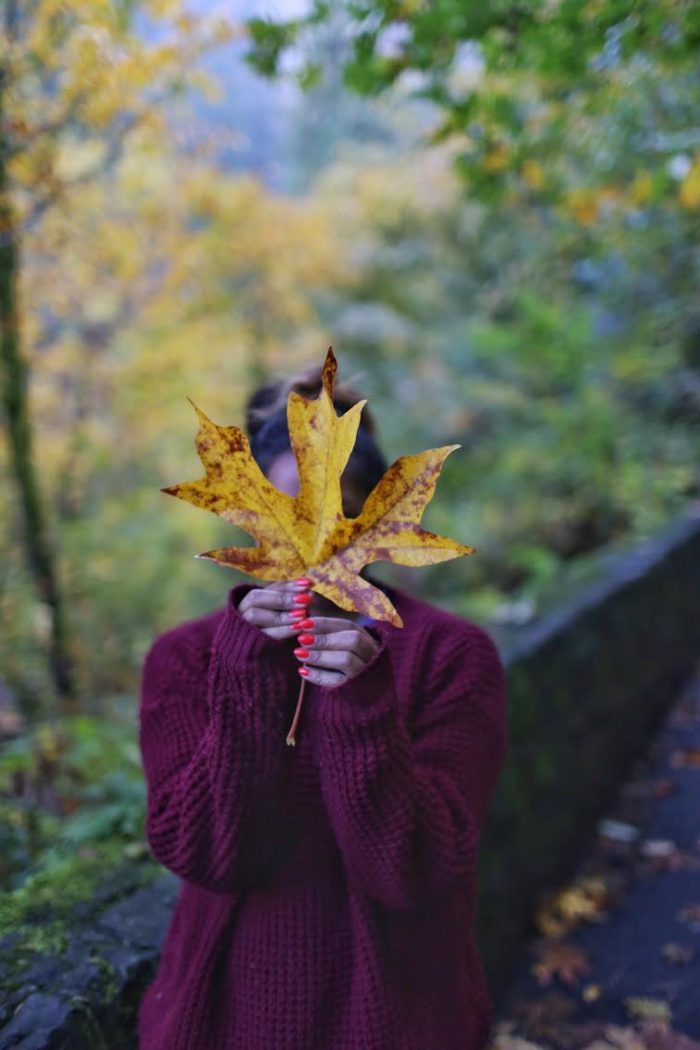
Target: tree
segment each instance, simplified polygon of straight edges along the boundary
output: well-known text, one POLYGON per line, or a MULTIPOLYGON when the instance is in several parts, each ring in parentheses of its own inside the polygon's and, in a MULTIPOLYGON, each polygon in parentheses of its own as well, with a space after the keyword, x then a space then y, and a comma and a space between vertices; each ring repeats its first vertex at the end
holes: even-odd
POLYGON ((18 494, 24 546, 29 571, 50 618, 49 659, 53 683, 67 710, 75 709, 76 689, 68 633, 67 613, 48 512, 41 494, 34 449, 32 420, 29 402, 29 362, 25 347, 20 296, 23 238, 81 185, 89 186, 113 166, 131 132, 148 128, 155 137, 166 128, 161 106, 187 83, 192 59, 202 50, 226 39, 230 28, 219 22, 197 21, 181 12, 179 0, 112 3, 78 0, 69 7, 46 0, 20 5, 14 0, 3 0, 0 43, 0 350, 3 372, 2 403, 7 422, 9 457, 18 494), (163 42, 144 43, 134 30, 138 15, 152 19, 152 30, 167 33, 163 42), (83 163, 71 166, 64 163, 74 150, 83 163))
MULTIPOLYGON (((218 137, 197 124, 197 148, 183 146, 196 99, 189 94, 174 117, 172 133, 158 137, 145 127, 131 131, 110 171, 64 191, 59 205, 49 210, 23 237, 22 282, 32 292, 23 297, 21 313, 24 346, 31 365, 31 399, 35 458, 45 504, 58 540, 63 591, 70 607, 72 652, 84 710, 104 696, 133 690, 140 658, 150 634, 220 598, 221 578, 205 572, 188 556, 195 534, 213 532, 213 524, 163 512, 158 486, 175 477, 192 451, 187 396, 199 398, 215 419, 240 420, 249 387, 306 359, 315 346, 328 346, 330 335, 318 322, 317 298, 343 269, 330 205, 268 191, 256 177, 223 172, 217 155, 218 137)), ((9 538, 0 548, 5 589, 0 578, 0 666, 32 719, 43 696, 51 696, 39 656, 47 642, 46 607, 37 604, 20 562, 20 528, 13 528, 14 504, 7 498, 0 508, 9 538)), ((90 143, 66 145, 58 163, 74 173, 91 162, 90 143)), ((3 455, 0 470, 9 477, 7 456, 3 455)))
MULTIPOLYGON (((563 172, 551 170, 550 160, 578 147, 574 129, 623 104, 649 70, 655 69, 659 83, 667 73, 695 75, 700 34, 700 10, 697 5, 648 0, 633 4, 615 0, 524 3, 514 0, 485 4, 470 0, 350 0, 344 6, 348 16, 349 54, 342 67, 345 86, 364 95, 375 95, 410 78, 412 93, 434 101, 441 116, 429 139, 436 142, 451 138, 461 145, 455 163, 473 193, 492 198, 525 188, 549 200, 565 199, 572 189, 563 172)), ((293 48, 303 56, 297 76, 302 84, 314 81, 317 62, 308 43, 318 28, 337 15, 337 7, 324 0, 314 0, 307 16, 284 20, 250 18, 247 23, 251 44, 247 60, 265 76, 278 76, 282 57, 293 48)), ((596 171, 589 168, 587 185, 576 187, 572 204, 585 218, 595 210, 595 193, 612 189, 610 175, 602 162, 596 171)), ((681 202, 700 199, 700 152, 696 156, 681 189, 681 202)), ((658 177, 653 190, 675 196, 679 188, 673 177, 658 177)), ((618 171, 618 187, 631 188, 638 171, 618 171)), ((659 170, 677 146, 656 150, 659 170)), ((642 137, 640 147, 648 151, 650 139, 642 137)))

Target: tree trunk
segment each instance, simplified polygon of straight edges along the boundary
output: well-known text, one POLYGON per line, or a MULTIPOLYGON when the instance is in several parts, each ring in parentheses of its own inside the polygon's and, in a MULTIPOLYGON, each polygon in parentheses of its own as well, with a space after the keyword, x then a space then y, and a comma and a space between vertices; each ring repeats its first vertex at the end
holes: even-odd
MULTIPOLYGON (((7 164, 8 149, 4 131, 4 96, 9 70, 0 66, 0 361, 2 365, 2 405, 6 420, 10 465, 16 481, 20 513, 23 523, 23 538, 29 571, 40 597, 49 611, 50 631, 48 655, 50 674, 64 711, 71 714, 78 709, 71 656, 69 650, 65 604, 58 579, 55 556, 32 453, 32 434, 28 400, 27 366, 21 349, 17 298, 19 263, 19 248, 8 181, 7 164)), ((6 21, 11 22, 10 5, 6 9, 6 21)))

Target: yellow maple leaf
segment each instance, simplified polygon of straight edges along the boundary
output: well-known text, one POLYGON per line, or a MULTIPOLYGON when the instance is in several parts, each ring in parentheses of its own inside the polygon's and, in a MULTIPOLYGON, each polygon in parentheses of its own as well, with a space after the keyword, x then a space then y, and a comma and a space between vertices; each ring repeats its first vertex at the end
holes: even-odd
POLYGON ((259 542, 256 546, 219 548, 195 555, 267 580, 289 581, 301 576, 311 577, 313 589, 346 610, 358 612, 403 627, 403 621, 387 595, 357 574, 364 566, 381 559, 409 566, 429 565, 472 553, 477 549, 423 529, 419 523, 447 456, 461 445, 453 444, 397 458, 373 489, 356 519, 343 516, 340 478, 354 446, 364 399, 338 417, 333 401, 337 362, 330 346, 322 370, 322 388, 318 397, 310 400, 291 390, 287 402, 287 422, 299 478, 299 492, 293 497, 277 489, 265 476, 252 455, 247 437, 239 427, 215 425, 190 399, 201 423, 194 443, 206 471, 205 477, 160 489, 235 523, 259 542))

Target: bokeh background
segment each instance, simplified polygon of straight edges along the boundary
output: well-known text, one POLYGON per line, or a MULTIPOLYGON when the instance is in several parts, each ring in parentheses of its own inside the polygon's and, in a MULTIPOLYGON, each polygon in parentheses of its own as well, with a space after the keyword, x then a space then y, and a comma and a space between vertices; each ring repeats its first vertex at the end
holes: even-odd
POLYGON ((584 2, 480 5, 462 2, 214 3, 173 0, 6 0, 0 6, 0 294, 3 420, 0 576, 1 888, 38 890, 26 875, 63 867, 77 888, 76 864, 98 857, 142 854, 143 785, 134 727, 143 654, 160 630, 220 605, 238 575, 193 556, 212 547, 251 542, 243 533, 159 489, 201 475, 190 396, 217 423, 242 425, 245 398, 257 384, 322 360, 332 343, 342 379, 355 379, 374 412, 387 459, 452 442, 462 446, 448 458, 422 524, 478 548, 474 556, 392 577, 425 598, 506 631, 531 623, 589 576, 605 553, 652 535, 700 498, 700 309, 698 305, 700 158, 697 4, 584 2))

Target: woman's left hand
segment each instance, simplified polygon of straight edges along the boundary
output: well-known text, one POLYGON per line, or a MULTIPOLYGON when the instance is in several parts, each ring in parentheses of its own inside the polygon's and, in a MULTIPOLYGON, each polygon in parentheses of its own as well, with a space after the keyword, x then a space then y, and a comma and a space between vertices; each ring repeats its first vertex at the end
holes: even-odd
POLYGON ((313 616, 314 626, 300 632, 298 638, 299 646, 293 651, 302 664, 298 672, 307 680, 320 686, 331 687, 342 683, 365 668, 376 652, 380 644, 365 628, 343 617, 313 616), (308 668, 308 674, 303 673, 308 668))

